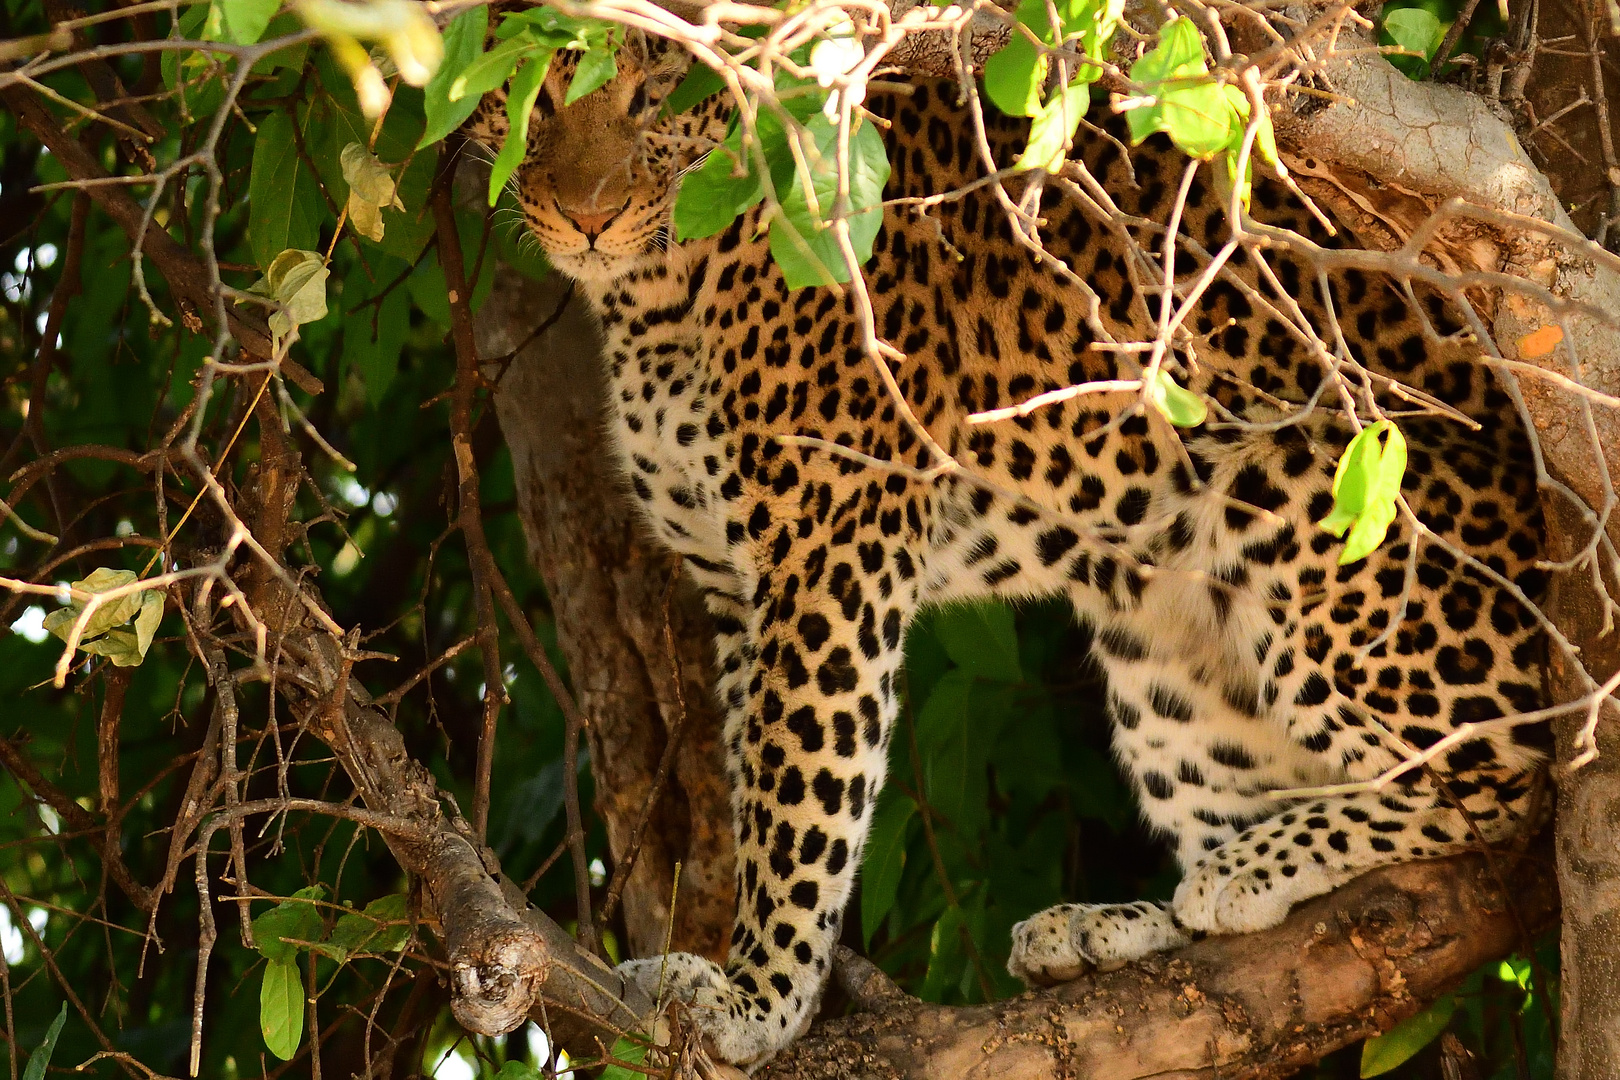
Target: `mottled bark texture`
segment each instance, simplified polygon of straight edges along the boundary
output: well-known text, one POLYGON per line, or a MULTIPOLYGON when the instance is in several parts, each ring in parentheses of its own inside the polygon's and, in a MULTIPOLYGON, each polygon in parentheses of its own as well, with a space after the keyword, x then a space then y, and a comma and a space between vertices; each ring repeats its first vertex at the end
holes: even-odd
POLYGON ((648 539, 633 516, 622 477, 609 457, 602 417, 605 384, 595 327, 581 300, 570 300, 549 329, 533 334, 557 312, 567 287, 559 277, 538 284, 505 272, 478 316, 478 354, 488 362, 528 342, 508 366, 490 365, 485 373, 499 381, 495 398, 500 426, 512 455, 519 509, 534 564, 545 582, 579 706, 587 722, 598 814, 605 823, 614 861, 625 859, 663 753, 684 704, 686 719, 667 784, 650 816, 622 902, 630 954, 658 954, 669 939, 675 948, 723 959, 734 905, 730 808, 710 672, 712 631, 695 591, 683 579, 665 603, 676 562, 648 539), (676 862, 682 864, 673 917, 670 901, 676 862), (683 691, 677 696, 671 642, 677 651, 683 691))
POLYGON ((1055 1080, 1080 1076, 1090 1080, 1216 1080, 1279 1080, 1336 1049, 1387 1029, 1451 987, 1481 963, 1514 949, 1557 919, 1557 894, 1544 848, 1526 860, 1496 857, 1507 887, 1479 855, 1393 867, 1364 876, 1334 893, 1303 905, 1280 927, 1263 933, 1210 939, 1177 952, 1045 991, 983 1006, 952 1008, 925 1004, 890 990, 880 972, 861 961, 840 965, 846 992, 866 1008, 855 1015, 823 1023, 764 1071, 769 1080, 1055 1080))

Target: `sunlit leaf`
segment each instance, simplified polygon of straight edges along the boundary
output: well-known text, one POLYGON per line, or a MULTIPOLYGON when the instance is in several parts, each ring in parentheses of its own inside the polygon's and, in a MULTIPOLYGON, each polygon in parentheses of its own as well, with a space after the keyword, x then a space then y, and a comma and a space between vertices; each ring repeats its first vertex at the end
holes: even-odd
MULTIPOLYGON (((620 1036, 615 1042, 610 1053, 611 1058, 632 1065, 640 1065, 645 1061, 649 1047, 644 1043, 620 1036)), ((610 1064, 600 1073, 600 1080, 642 1080, 647 1075, 640 1071, 610 1064)))
POLYGON ((1404 437, 1396 426, 1386 420, 1368 426, 1353 439, 1341 457, 1333 485, 1334 504, 1329 514, 1318 522, 1318 527, 1336 536, 1348 535, 1338 563, 1344 565, 1366 557, 1382 542, 1395 517, 1397 500, 1407 464, 1407 450, 1404 437))
POLYGON ((1089 106, 1090 90, 1088 83, 1071 85, 1053 93, 1052 98, 1035 113, 1025 150, 1016 162, 1019 169, 1043 169, 1053 173, 1060 168, 1077 129, 1089 106))
POLYGON ((1409 7, 1386 12, 1382 21, 1383 33, 1389 37, 1390 43, 1408 52, 1420 56, 1425 60, 1432 59, 1444 37, 1445 26, 1435 14, 1421 7, 1409 7))
POLYGON ((740 136, 735 133, 722 144, 711 151, 700 167, 685 176, 681 182, 673 214, 677 236, 681 241, 702 238, 722 232, 740 214, 763 199, 763 187, 759 176, 741 156, 740 136))
POLYGON ((1201 36, 1190 18, 1177 18, 1161 26, 1159 43, 1132 66, 1130 77, 1153 99, 1128 110, 1126 114, 1133 141, 1139 143, 1155 132, 1166 132, 1178 148, 1192 157, 1209 158, 1231 144, 1234 114, 1221 85, 1209 77, 1201 36))
POLYGON ((321 255, 315 251, 291 249, 276 255, 263 278, 250 287, 249 291, 272 298, 282 306, 270 315, 269 324, 272 333, 279 337, 289 333, 294 327, 322 319, 327 315, 326 283, 329 272, 321 255))
MULTIPOLYGON (((1041 109, 1041 95, 1047 72, 1048 60, 1037 48, 1025 33, 1015 28, 1006 45, 986 60, 983 71, 984 87, 987 95, 1000 111, 1008 115, 1033 116, 1041 109)), ((1051 40, 1051 23, 1044 0, 1022 0, 1017 11, 1018 22, 1034 31, 1037 37, 1051 40)))
POLYGON ((389 169, 360 142, 351 142, 344 147, 341 154, 342 175, 349 186, 349 195, 346 206, 349 220, 357 232, 375 242, 381 242, 385 233, 382 211, 387 208, 403 209, 404 205, 397 196, 395 182, 389 169))
POLYGON ((1203 397, 1177 384, 1166 371, 1160 368, 1155 371, 1147 387, 1148 400, 1172 425, 1188 428, 1195 427, 1203 423, 1207 417, 1207 405, 1203 397))
POLYGON ((492 50, 481 55, 451 80, 446 95, 448 103, 457 103, 467 99, 473 103, 467 109, 468 116, 482 95, 500 86, 510 78, 520 59, 538 49, 534 41, 526 37, 515 37, 504 42, 492 50))
POLYGON ((280 6, 281 0, 212 0, 203 36, 208 40, 229 42, 240 45, 249 45, 258 42, 280 6))
MULTIPOLYGON (((802 171, 795 168, 787 190, 778 185, 782 211, 771 224, 770 249, 790 289, 849 280, 850 271, 828 222, 835 212, 838 195, 837 126, 819 112, 805 124, 811 138, 805 148, 809 163, 809 185, 802 171), (813 190, 815 206, 809 200, 813 190)), ((886 148, 873 123, 858 121, 849 138, 848 223, 851 244, 860 265, 870 258, 874 241, 882 223, 881 196, 890 171, 886 148)), ((784 139, 781 152, 788 150, 784 139)))
MULTIPOLYGON (((99 605, 87 621, 81 632, 81 641, 93 638, 128 621, 137 614, 141 605, 141 593, 131 592, 99 605)), ((95 570, 84 579, 71 582, 74 591, 92 594, 108 593, 134 584, 138 576, 132 571, 102 567, 95 570)), ((51 613, 45 618, 45 628, 65 640, 89 602, 75 598, 68 606, 51 613)))

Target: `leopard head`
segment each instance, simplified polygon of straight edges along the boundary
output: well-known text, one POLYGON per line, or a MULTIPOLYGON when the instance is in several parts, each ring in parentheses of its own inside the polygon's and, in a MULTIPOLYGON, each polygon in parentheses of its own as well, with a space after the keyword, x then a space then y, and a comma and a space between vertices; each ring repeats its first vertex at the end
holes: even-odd
MULTIPOLYGON (((627 42, 617 55, 618 75, 604 86, 565 105, 580 54, 565 50, 555 55, 531 116, 526 158, 513 175, 512 185, 529 229, 554 267, 583 283, 605 284, 664 254, 671 237, 670 216, 680 176, 724 135, 725 119, 721 106, 714 101, 675 117, 662 104, 684 75, 690 61, 682 49, 662 43, 627 42)), ((496 152, 506 135, 505 93, 488 95, 468 128, 470 137, 496 152)))

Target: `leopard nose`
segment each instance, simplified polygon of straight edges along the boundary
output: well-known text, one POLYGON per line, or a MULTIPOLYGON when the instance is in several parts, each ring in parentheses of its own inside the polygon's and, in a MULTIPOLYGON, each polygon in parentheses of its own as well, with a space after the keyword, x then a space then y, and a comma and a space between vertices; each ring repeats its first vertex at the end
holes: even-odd
POLYGON ((602 234, 611 222, 623 212, 625 206, 621 204, 618 208, 597 212, 574 211, 559 205, 559 211, 566 217, 588 238, 593 240, 602 234))

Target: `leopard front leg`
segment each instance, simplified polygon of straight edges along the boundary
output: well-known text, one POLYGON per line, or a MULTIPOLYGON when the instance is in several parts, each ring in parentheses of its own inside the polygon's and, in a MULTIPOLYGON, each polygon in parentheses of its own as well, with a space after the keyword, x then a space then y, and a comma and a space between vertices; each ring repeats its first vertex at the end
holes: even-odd
POLYGON ((756 574, 744 611, 730 612, 722 628, 721 689, 726 696, 728 765, 734 782, 738 910, 726 966, 684 955, 633 961, 623 969, 652 993, 677 994, 697 1006, 688 1014, 716 1055, 738 1064, 760 1063, 801 1034, 815 1013, 885 768, 888 734, 894 717, 903 632, 917 606, 921 557, 911 537, 883 532, 884 505, 903 500, 868 474, 846 479, 844 497, 810 502, 828 507, 824 521, 801 515, 798 500, 760 498, 737 509, 749 523, 756 574))

